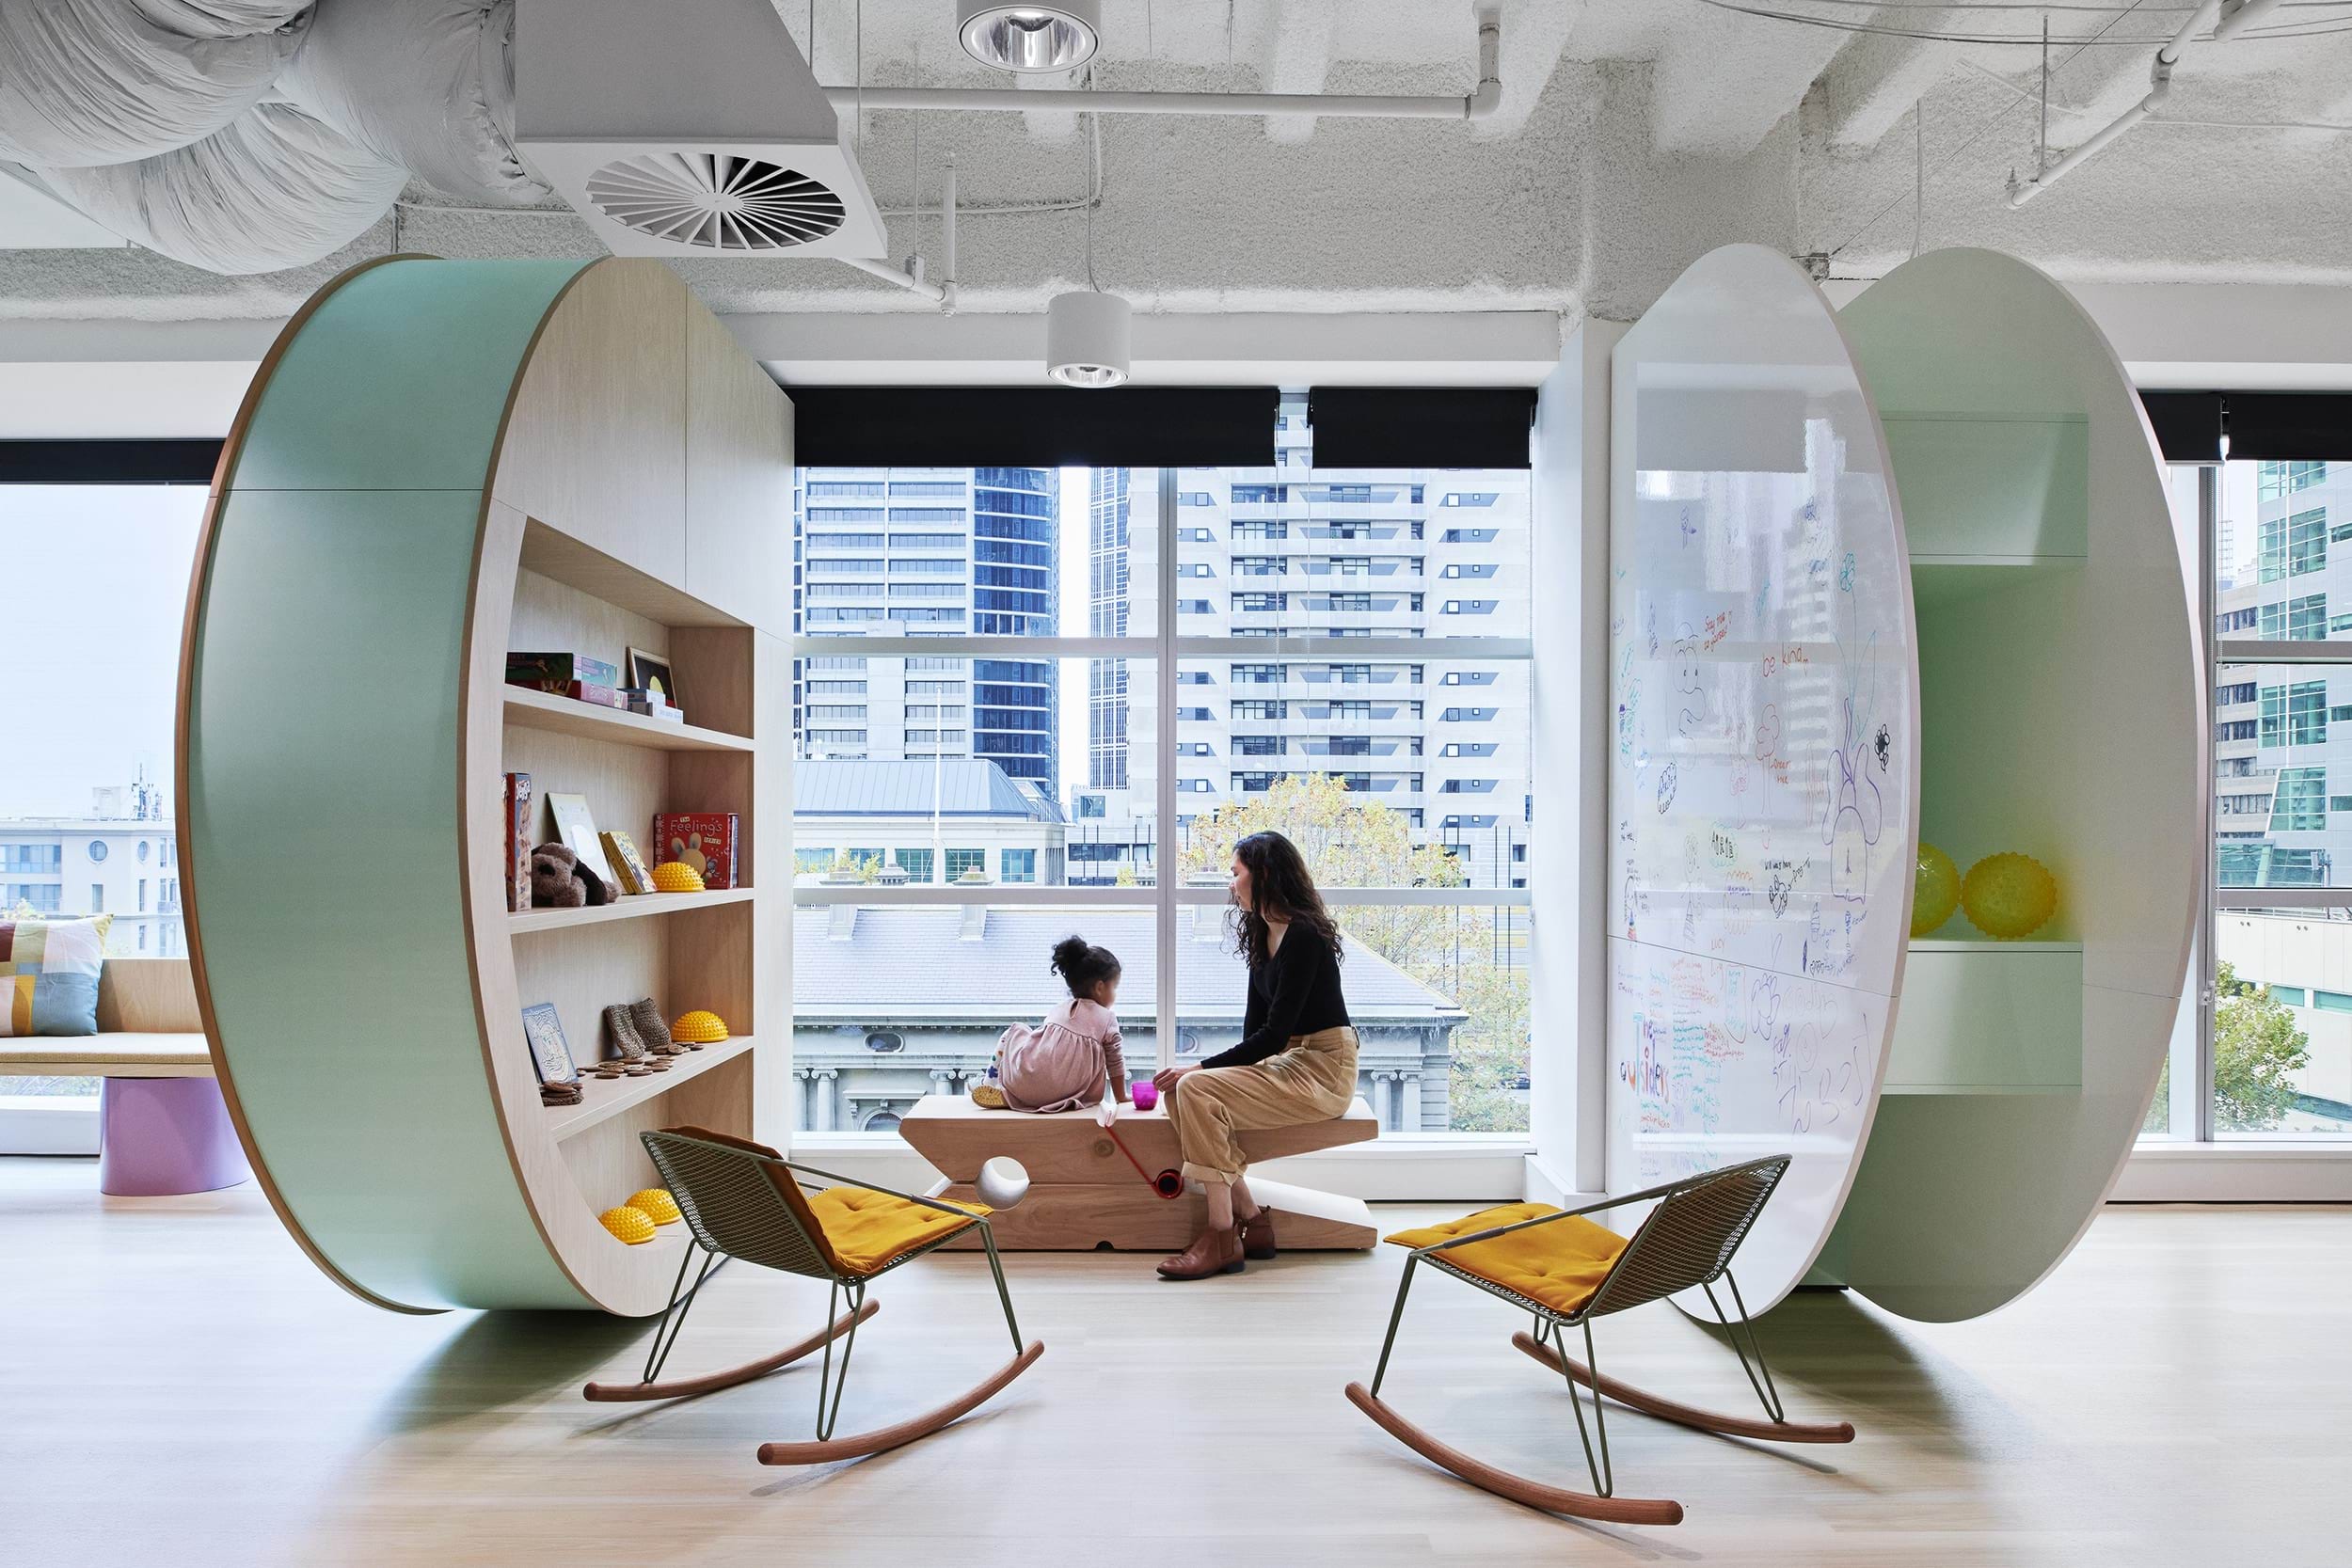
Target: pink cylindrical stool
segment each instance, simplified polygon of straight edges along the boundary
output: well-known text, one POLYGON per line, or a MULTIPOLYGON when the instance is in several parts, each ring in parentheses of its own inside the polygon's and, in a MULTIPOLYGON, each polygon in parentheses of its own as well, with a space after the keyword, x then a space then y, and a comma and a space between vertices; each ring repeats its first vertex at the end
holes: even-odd
POLYGON ((162 1196, 205 1192, 236 1185, 252 1175, 216 1082, 209 1077, 107 1078, 102 1082, 100 1191, 110 1196, 162 1196))

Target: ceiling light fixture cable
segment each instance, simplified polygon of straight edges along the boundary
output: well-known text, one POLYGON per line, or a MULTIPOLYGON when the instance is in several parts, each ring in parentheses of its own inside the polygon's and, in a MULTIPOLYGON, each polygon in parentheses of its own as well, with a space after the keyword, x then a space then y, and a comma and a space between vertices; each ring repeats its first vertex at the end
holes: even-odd
MULTIPOLYGON (((1937 163, 1932 172, 1940 172, 1950 166, 1967 148, 2012 113, 2020 103, 2028 102, 2028 97, 2019 97, 1987 117, 1937 163)), ((1888 214, 1899 207, 1904 198, 1898 196, 1874 213, 1842 243, 1825 253, 1834 259, 1851 246, 1888 214)), ((2052 68, 2052 73, 2063 69, 2099 40, 2097 34, 2091 39, 2081 41, 2052 68)), ((2111 19, 2101 31, 2113 27, 2137 8, 2138 0, 2133 6, 2111 19)))

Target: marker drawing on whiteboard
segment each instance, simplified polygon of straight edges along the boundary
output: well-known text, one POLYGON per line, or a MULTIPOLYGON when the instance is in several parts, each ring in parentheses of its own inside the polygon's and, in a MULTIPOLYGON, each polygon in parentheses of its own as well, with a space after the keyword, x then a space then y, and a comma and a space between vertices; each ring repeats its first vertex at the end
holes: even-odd
POLYGON ((1661 770, 1657 788, 1657 811, 1662 815, 1669 809, 1675 798, 1678 777, 1677 766, 1670 762, 1661 770))

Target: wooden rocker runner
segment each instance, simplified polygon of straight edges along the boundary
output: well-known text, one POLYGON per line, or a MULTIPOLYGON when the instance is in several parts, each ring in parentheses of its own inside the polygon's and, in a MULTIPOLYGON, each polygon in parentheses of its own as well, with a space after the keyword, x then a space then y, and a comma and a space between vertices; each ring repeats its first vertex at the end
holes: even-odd
POLYGON ((1684 1516, 1677 1500, 1615 1497, 1602 1396, 1668 1421, 1725 1435, 1798 1443, 1850 1443, 1855 1434, 1851 1424, 1813 1425, 1788 1422, 1728 1264, 1788 1168, 1788 1157, 1774 1155, 1569 1212, 1533 1202, 1502 1206, 1445 1225, 1394 1234, 1385 1240, 1410 1248, 1372 1385, 1348 1384, 1346 1397, 1379 1426, 1427 1460, 1500 1497, 1545 1511, 1612 1523, 1674 1526, 1684 1516), (1595 1491, 1586 1493, 1536 1482, 1488 1465, 1428 1435, 1378 1397, 1416 1267, 1422 1262, 1531 1311, 1536 1332, 1514 1334, 1514 1345, 1565 1378, 1595 1491), (1766 1412, 1764 1419, 1719 1415, 1658 1397, 1597 1371, 1591 1325, 1593 1319, 1656 1301, 1694 1287, 1703 1289, 1766 1412), (1629 1241, 1582 1217, 1597 1211, 1655 1199, 1656 1205, 1629 1241), (1564 1334, 1581 1328, 1586 1354, 1581 1363, 1567 1354, 1564 1334), (1712 1286, 1725 1283, 1737 1310, 1737 1328, 1723 1311, 1712 1286), (1594 1419, 1588 1432, 1578 1385, 1593 1390, 1594 1419))
POLYGON ((751 1381, 823 1349, 814 1441, 763 1443, 756 1456, 765 1465, 818 1464, 873 1455, 926 1436, 977 1408, 1034 1364, 1043 1352, 1041 1340, 1023 1343, 983 1204, 954 1205, 859 1184, 786 1159, 765 1146, 696 1127, 643 1132, 642 1142, 679 1205, 691 1237, 638 1384, 587 1384, 583 1397, 596 1402, 652 1401, 699 1395, 751 1381), (879 1308, 865 1296, 871 1280, 977 1227, 1017 1354, 972 1390, 921 1416, 854 1436, 834 1436, 858 1326, 879 1308), (733 1258, 830 1283, 825 1328, 772 1354, 726 1370, 666 1382, 659 1378, 694 1299, 719 1260, 733 1258), (690 1287, 685 1279, 698 1246, 705 1257, 690 1287), (810 1187, 795 1172, 843 1184, 810 1187), (840 1340, 840 1370, 834 1368, 834 1340, 840 1340))

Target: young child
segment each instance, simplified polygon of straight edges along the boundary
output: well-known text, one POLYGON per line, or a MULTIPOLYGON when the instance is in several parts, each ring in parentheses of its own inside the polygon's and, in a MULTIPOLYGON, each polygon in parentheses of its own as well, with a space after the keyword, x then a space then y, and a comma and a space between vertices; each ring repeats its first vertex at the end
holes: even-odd
POLYGON ((975 1101, 984 1106, 1028 1112, 1054 1112, 1100 1103, 1106 1081, 1119 1102, 1130 1101, 1120 1030, 1112 1011, 1121 973, 1120 961, 1109 951, 1073 935, 1054 945, 1050 964, 1067 982, 1071 995, 1037 1025, 1012 1024, 1000 1037, 997 1057, 998 1082, 977 1085, 970 1091, 975 1101))

